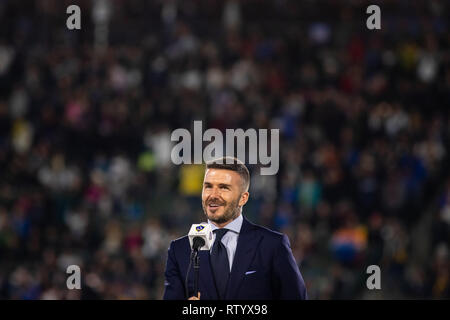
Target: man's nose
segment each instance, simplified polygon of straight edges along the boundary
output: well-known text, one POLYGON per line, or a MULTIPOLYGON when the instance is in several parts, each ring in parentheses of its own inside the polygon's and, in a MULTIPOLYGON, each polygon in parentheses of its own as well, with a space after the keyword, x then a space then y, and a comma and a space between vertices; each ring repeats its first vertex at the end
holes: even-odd
POLYGON ((213 188, 212 190, 211 197, 216 197, 220 196, 220 192, 219 188, 213 188))

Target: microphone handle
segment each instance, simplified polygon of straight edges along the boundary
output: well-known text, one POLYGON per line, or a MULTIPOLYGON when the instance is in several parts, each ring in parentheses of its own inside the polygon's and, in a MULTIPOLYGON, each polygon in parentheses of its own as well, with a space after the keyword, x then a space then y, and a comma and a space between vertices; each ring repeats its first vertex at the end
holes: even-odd
POLYGON ((194 295, 197 296, 198 292, 199 273, 200 266, 199 261, 198 251, 196 249, 194 256, 194 295))

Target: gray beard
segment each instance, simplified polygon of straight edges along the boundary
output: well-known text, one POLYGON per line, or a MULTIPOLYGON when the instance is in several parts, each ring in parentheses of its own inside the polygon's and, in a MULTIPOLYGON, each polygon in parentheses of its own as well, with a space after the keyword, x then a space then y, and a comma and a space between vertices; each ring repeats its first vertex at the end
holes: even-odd
POLYGON ((238 205, 239 198, 238 200, 231 202, 231 203, 228 209, 224 212, 223 216, 215 219, 212 219, 208 217, 206 205, 202 204, 204 212, 208 219, 213 222, 220 224, 230 221, 234 220, 239 214, 240 212, 240 208, 238 205))

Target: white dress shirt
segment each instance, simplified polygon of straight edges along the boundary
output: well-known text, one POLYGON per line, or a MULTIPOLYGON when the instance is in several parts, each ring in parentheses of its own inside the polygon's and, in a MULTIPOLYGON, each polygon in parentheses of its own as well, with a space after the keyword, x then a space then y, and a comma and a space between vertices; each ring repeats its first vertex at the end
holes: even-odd
MULTIPOLYGON (((242 226, 243 220, 242 212, 237 218, 222 228, 230 230, 222 237, 221 241, 224 245, 227 251, 227 256, 228 256, 230 272, 233 264, 233 260, 235 255, 239 234, 242 226)), ((220 229, 216 226, 208 219, 208 223, 209 223, 213 232, 213 245, 216 237, 216 235, 213 230, 220 229)), ((212 246, 211 249, 212 251, 212 246)))

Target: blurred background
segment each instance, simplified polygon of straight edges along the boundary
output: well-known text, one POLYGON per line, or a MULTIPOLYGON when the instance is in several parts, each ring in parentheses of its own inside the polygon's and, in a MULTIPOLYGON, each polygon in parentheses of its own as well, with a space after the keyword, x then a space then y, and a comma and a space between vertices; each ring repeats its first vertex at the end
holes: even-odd
POLYGON ((252 166, 251 199, 242 212, 249 220, 287 234, 312 299, 449 299, 450 187, 449 163, 450 105, 450 3, 444 0, 410 1, 259 0, 225 1, 170 0, 142 1, 138 0, 34 1, 0 0, 0 299, 162 299, 166 256, 170 241, 186 234, 191 224, 204 221, 200 198, 204 166, 176 166, 170 161, 170 133, 177 128, 191 128, 194 120, 202 120, 205 128, 280 128, 280 170, 276 176, 260 176, 258 166, 252 166), (66 266, 77 263, 82 270, 82 290, 66 289, 66 266), (372 264, 381 266, 381 290, 366 289, 366 267, 372 264), (73 3, 81 7, 81 30, 68 30, 66 8, 73 3), (373 3, 381 7, 381 30, 368 30, 366 8, 373 3))

